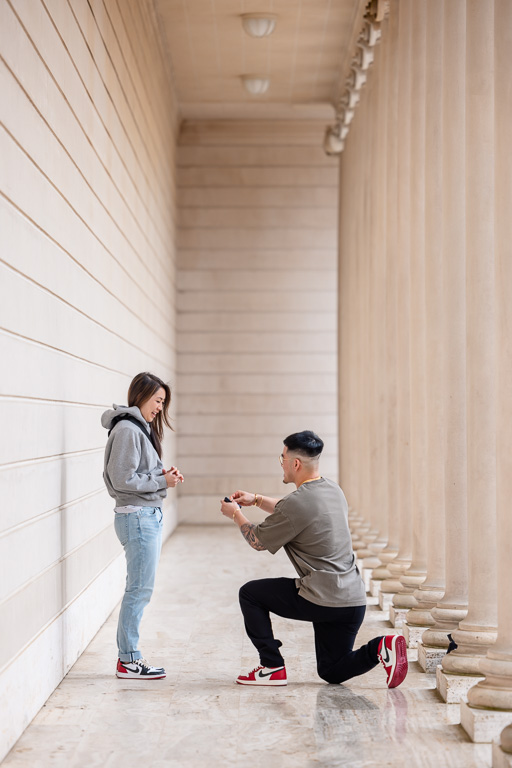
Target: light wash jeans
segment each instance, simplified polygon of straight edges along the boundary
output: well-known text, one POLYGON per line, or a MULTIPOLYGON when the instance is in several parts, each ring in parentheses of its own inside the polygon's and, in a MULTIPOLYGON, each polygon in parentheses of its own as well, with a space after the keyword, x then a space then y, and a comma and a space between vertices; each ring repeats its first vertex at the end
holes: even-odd
POLYGON ((127 562, 127 574, 126 587, 120 610, 117 635, 117 641, 120 661, 127 662, 142 658, 142 654, 138 648, 140 623, 144 609, 149 602, 153 591, 157 564, 159 560, 162 541, 162 512, 160 508, 144 507, 140 511, 128 513, 115 513, 115 530, 118 538, 124 548, 127 562))

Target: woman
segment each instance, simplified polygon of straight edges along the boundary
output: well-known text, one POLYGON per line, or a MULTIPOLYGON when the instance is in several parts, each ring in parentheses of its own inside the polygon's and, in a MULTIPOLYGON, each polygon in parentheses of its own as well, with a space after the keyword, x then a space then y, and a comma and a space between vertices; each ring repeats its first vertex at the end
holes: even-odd
POLYGON ((162 517, 161 504, 167 493, 167 488, 174 488, 184 478, 176 467, 164 471, 161 459, 164 424, 171 428, 168 413, 171 395, 169 386, 151 373, 139 373, 131 382, 128 393, 128 407, 115 405, 102 414, 102 425, 109 430, 104 463, 104 479, 108 492, 115 500, 115 531, 125 551, 127 566, 126 587, 120 611, 117 634, 118 658, 116 674, 120 678, 158 679, 166 676, 165 669, 152 666, 144 660, 138 646, 140 621, 145 607, 149 602, 153 591, 156 569, 160 554, 162 535, 162 517))

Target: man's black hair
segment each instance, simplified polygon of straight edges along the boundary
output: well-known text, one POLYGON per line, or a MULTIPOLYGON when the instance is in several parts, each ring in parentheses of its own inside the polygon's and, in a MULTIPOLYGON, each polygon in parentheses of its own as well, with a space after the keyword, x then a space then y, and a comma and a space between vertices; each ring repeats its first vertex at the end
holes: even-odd
POLYGON ((312 458, 320 455, 323 449, 324 444, 320 437, 313 432, 308 430, 292 434, 285 438, 283 442, 290 452, 291 451, 300 455, 312 458))

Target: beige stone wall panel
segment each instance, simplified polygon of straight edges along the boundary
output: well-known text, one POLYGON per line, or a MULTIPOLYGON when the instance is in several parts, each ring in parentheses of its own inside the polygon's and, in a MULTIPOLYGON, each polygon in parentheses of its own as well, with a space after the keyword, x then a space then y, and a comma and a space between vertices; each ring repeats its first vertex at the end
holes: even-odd
MULTIPOLYGON (((70 163, 79 178, 78 184, 89 182, 92 196, 100 203, 103 195, 104 201, 101 215, 111 218, 113 205, 117 201, 118 216, 122 217, 123 229, 128 229, 125 246, 130 253, 132 237, 143 238, 146 248, 151 245, 141 231, 141 224, 132 214, 128 216, 123 197, 117 191, 111 179, 109 164, 107 158, 101 164, 95 144, 91 144, 89 136, 85 131, 85 127, 76 114, 68 105, 68 96, 73 106, 78 96, 83 98, 85 86, 92 93, 96 110, 102 102, 98 91, 105 90, 105 102, 112 98, 116 107, 123 101, 119 93, 108 91, 95 68, 91 66, 91 56, 67 4, 50 4, 50 9, 56 14, 50 18, 47 13, 41 12, 39 19, 27 13, 27 6, 19 2, 19 7, 15 6, 28 30, 37 35, 36 19, 40 22, 39 38, 45 40, 40 55, 61 55, 55 60, 53 71, 44 70, 45 80, 41 89, 41 70, 37 53, 25 35, 19 42, 25 43, 24 52, 30 63, 29 53, 33 60, 33 67, 24 69, 23 86, 33 101, 36 109, 43 93, 50 97, 51 109, 45 108, 41 123, 48 125, 62 146, 67 162, 54 163, 53 173, 64 172, 70 163), (69 89, 60 84, 61 72, 73 67, 99 78, 94 87, 86 81, 73 83, 78 93, 73 97, 69 89), (68 51, 65 51, 52 24, 54 20, 65 31, 68 51), (51 39, 52 32, 55 39, 51 39), (32 77, 27 74, 33 72, 32 77)), ((119 116, 117 108, 103 118, 104 125, 115 116, 120 120, 128 120, 129 110, 119 116)), ((77 188, 75 198, 82 207, 88 199, 77 188)), ((127 144, 126 133, 132 126, 121 123, 119 132, 127 144)), ((124 151, 123 141, 117 145, 117 152, 124 151)), ((161 259, 162 268, 169 271, 169 266, 161 259)), ((108 72, 112 81, 116 75, 108 72)), ((103 137, 109 144, 108 133, 103 137)))
MULTIPOLYGON (((270 312, 263 314, 255 312, 247 312, 238 316, 237 321, 237 328, 242 332, 272 332, 279 324, 281 328, 285 327, 289 332, 300 332, 304 333, 323 332, 332 333, 333 323, 335 317, 334 313, 320 312, 310 316, 297 312, 282 313, 276 312, 270 312)), ((178 327, 181 332, 192 332, 203 331, 224 332, 233 328, 231 313, 211 313, 207 312, 199 314, 181 314, 178 319, 178 327)))
POLYGON ((256 168, 247 167, 233 168, 179 168, 177 176, 179 187, 200 187, 204 188, 213 187, 235 187, 239 186, 256 187, 318 187, 323 188, 328 187, 333 189, 333 194, 336 194, 337 184, 337 173, 333 162, 333 167, 329 168, 300 167, 256 168))
MULTIPOLYGON (((203 436, 224 435, 228 436, 245 435, 249 445, 251 437, 257 438, 269 434, 278 434, 282 436, 278 442, 279 454, 282 448, 282 439, 293 431, 293 425, 301 424, 299 428, 306 428, 302 417, 298 414, 288 415, 267 414, 258 409, 258 401, 255 397, 254 407, 249 414, 203 414, 199 419, 196 415, 179 413, 179 435, 185 437, 193 435, 203 436)), ((324 442, 336 434, 336 425, 332 418, 332 414, 316 414, 314 421, 317 432, 324 435, 324 442)))
MULTIPOLYGON (((196 354, 180 353, 178 357, 180 373, 221 373, 232 369, 236 365, 236 370, 240 373, 250 373, 254 366, 254 356, 246 352, 242 354, 229 353, 223 354, 196 354)), ((299 354, 288 353, 285 357, 279 353, 270 353, 259 356, 260 365, 266 369, 272 369, 274 373, 301 373, 303 369, 303 357, 299 354)), ((331 354, 313 353, 309 352, 309 357, 313 369, 320 373, 335 373, 337 369, 337 361, 331 354)), ((293 394, 289 397, 293 398, 293 394)))
POLYGON ((285 435, 303 429, 315 429, 326 442, 326 455, 321 471, 335 479, 337 450, 336 323, 337 163, 320 149, 324 126, 308 135, 311 126, 259 122, 184 122, 177 159, 180 206, 178 298, 179 405, 180 460, 189 473, 180 494, 185 501, 180 517, 191 522, 220 522, 218 498, 239 488, 280 496, 294 489, 282 485, 278 458, 285 435), (283 147, 283 134, 290 136, 290 144, 283 147), (300 146, 293 140, 295 135, 301 136, 300 146))
MULTIPOLYGON (((321 146, 312 142, 303 146, 274 146, 274 135, 269 136, 267 146, 260 147, 251 145, 250 129, 245 133, 246 139, 244 146, 236 147, 229 142, 230 146, 187 146, 180 138, 180 146, 178 164, 179 168, 208 167, 218 167, 223 169, 231 167, 251 167, 262 168, 266 166, 301 168, 299 167, 328 168, 333 168, 333 159, 326 155, 321 146)), ((293 125, 289 130, 294 133, 296 129, 293 125)))
MULTIPOLYGON (((290 188, 259 188, 235 189, 223 187, 185 187, 180 190, 180 205, 184 208, 198 209, 209 208, 214 209, 227 207, 246 208, 277 208, 284 209, 283 213, 293 216, 293 209, 302 208, 312 213, 319 209, 324 216, 331 216, 332 196, 332 186, 328 187, 290 188)), ((187 260, 192 255, 187 252, 187 260)))
MULTIPOLYGON (((299 249, 267 249, 263 251, 252 249, 246 250, 246 256, 254 273, 263 270, 272 270, 277 262, 282 270, 301 269, 313 271, 327 271, 333 278, 332 256, 330 251, 320 250, 316 248, 311 248, 306 251, 299 249)), ((202 250, 187 250, 184 255, 178 254, 178 267, 190 270, 210 269, 212 260, 211 252, 207 249, 202 250)), ((217 270, 231 271, 239 266, 238 252, 220 251, 215 254, 215 264, 217 270)), ((273 203, 269 201, 268 205, 272 207, 273 203)), ((285 301, 289 297, 283 297, 285 301)), ((332 190, 330 196, 332 200, 332 190)))
POLYGON ((283 228, 296 228, 299 219, 302 229, 312 229, 321 239, 321 231, 326 229, 331 230, 336 228, 337 220, 336 210, 332 208, 315 208, 305 207, 275 208, 227 207, 203 208, 182 206, 180 213, 180 225, 189 228, 231 228, 235 219, 240 228, 270 230, 271 234, 283 228))
MULTIPOLYGON (((174 152, 177 118, 172 85, 160 48, 150 4, 93 0, 88 4, 55 0, 13 1, 0 4, 1 54, 0 155, 2 159, 0 221, 3 248, 0 263, 2 382, 0 409, 5 436, 0 451, 0 486, 4 501, 0 522, 0 557, 7 571, 0 593, 0 623, 10 631, 2 635, 0 679, 10 705, 3 724, 0 757, 4 755, 97 630, 122 593, 124 559, 112 525, 112 503, 103 487, 102 470, 105 436, 98 417, 112 401, 125 402, 127 385, 135 372, 150 368, 175 384, 174 152)), ((171 495, 165 505, 165 536, 176 523, 176 497, 171 495)), ((175 436, 167 436, 164 449, 167 460, 176 463, 175 436)))
MULTIPOLYGON (((257 292, 258 306, 261 312, 275 311, 277 306, 282 313, 289 311, 296 312, 307 306, 309 311, 314 312, 328 311, 333 312, 336 308, 338 296, 331 290, 309 292, 305 290, 279 293, 270 290, 270 285, 265 289, 257 292)), ((227 301, 232 311, 245 311, 247 307, 247 298, 250 293, 249 287, 241 292, 222 290, 222 276, 218 275, 219 289, 214 292, 204 291, 199 294, 196 290, 177 293, 177 307, 179 312, 186 311, 196 311, 200 307, 207 311, 225 311, 227 301)), ((255 277, 259 270, 255 270, 255 277)), ((293 356, 293 349, 289 352, 293 356)))
MULTIPOLYGON (((301 413, 305 418, 323 413, 330 415, 337 405, 337 398, 335 392, 329 395, 325 393, 313 395, 309 392, 301 395, 297 394, 288 396, 272 391, 266 401, 266 412, 270 413, 291 415, 301 413)), ((211 412, 217 407, 221 413, 242 414, 250 412, 254 404, 253 394, 227 394, 217 395, 205 392, 200 399, 193 393, 180 392, 180 406, 185 412, 198 414, 211 412)))
MULTIPOLYGON (((76 501, 90 495, 104 490, 101 479, 103 468, 103 447, 68 453, 64 456, 48 457, 5 464, 0 472, 0 491, 5 499, 14 497, 20 487, 25 488, 23 504, 16 517, 16 528, 46 515, 52 515, 61 505, 64 491, 64 498, 76 501), (42 510, 34 516, 34 509, 42 510), (96 478, 96 483, 91 483, 91 477, 96 478)), ((5 506, 0 511, 0 529, 5 532, 12 526, 12 510, 5 506)))

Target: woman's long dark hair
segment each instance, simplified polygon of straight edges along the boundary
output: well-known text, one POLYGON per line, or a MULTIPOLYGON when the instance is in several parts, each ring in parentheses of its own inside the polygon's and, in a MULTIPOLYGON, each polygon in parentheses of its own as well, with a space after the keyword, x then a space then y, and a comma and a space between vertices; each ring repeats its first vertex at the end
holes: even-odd
POLYGON ((162 410, 158 413, 150 424, 153 439, 152 440, 154 446, 160 458, 162 457, 162 443, 164 431, 164 424, 173 430, 168 412, 171 400, 171 394, 170 387, 159 378, 151 373, 145 372, 136 375, 131 382, 128 392, 128 407, 136 406, 140 409, 143 404, 152 397, 157 390, 161 388, 165 390, 165 399, 162 410))

